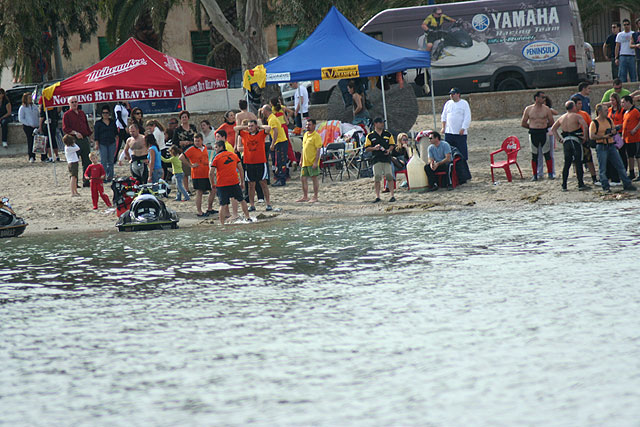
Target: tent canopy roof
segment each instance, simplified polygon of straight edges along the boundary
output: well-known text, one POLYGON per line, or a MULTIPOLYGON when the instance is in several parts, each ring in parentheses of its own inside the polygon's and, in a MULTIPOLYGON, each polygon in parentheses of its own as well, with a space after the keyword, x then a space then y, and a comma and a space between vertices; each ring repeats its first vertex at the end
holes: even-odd
POLYGON ((110 102, 127 100, 179 98, 210 90, 227 88, 226 71, 197 64, 172 57, 156 50, 135 39, 131 38, 101 61, 69 78, 46 89, 41 98, 48 106, 66 105, 68 96, 77 96, 79 103, 110 102))
POLYGON ((430 68, 430 52, 413 50, 381 42, 361 32, 333 6, 321 23, 305 41, 290 51, 265 64, 267 83, 294 81, 380 76, 412 68, 430 68))

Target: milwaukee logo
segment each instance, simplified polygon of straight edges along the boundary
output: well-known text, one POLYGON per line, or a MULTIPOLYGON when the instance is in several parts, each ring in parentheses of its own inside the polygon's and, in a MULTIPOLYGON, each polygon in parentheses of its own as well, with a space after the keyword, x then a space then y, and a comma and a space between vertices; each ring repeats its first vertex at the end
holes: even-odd
POLYGON ((180 63, 174 58, 170 56, 164 54, 166 61, 164 64, 167 69, 174 71, 182 75, 185 75, 185 72, 182 67, 180 63))
POLYGON ((87 81, 84 83, 90 83, 95 82, 124 73, 130 71, 139 66, 143 65, 147 65, 146 59, 130 59, 128 62, 112 67, 107 66, 101 69, 92 71, 91 73, 87 74, 87 81))

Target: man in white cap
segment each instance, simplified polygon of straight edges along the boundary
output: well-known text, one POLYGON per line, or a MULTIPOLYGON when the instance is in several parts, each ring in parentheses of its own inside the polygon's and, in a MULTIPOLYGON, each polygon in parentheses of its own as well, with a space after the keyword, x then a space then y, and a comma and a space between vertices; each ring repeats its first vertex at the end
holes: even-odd
POLYGON ((445 103, 441 117, 442 126, 440 133, 444 135, 444 140, 448 142, 451 146, 457 148, 464 159, 468 161, 467 139, 468 131, 471 121, 471 113, 469 105, 467 101, 461 99, 459 88, 454 87, 449 91, 450 100, 445 103))

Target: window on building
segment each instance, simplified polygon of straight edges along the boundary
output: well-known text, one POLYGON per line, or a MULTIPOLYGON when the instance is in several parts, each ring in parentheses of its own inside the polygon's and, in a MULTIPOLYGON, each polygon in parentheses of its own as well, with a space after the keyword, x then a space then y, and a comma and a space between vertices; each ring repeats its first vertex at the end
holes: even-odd
MULTIPOLYGON (((278 56, 288 51, 290 48, 291 43, 295 36, 297 31, 297 26, 287 25, 280 25, 276 27, 278 54, 278 56)), ((295 42, 291 48, 295 47, 302 43, 305 40, 298 38, 295 42)))
POLYGON ((191 34, 192 50, 192 54, 193 62, 204 65, 212 65, 207 62, 207 58, 212 49, 210 42, 210 30, 204 31, 192 31, 191 34))

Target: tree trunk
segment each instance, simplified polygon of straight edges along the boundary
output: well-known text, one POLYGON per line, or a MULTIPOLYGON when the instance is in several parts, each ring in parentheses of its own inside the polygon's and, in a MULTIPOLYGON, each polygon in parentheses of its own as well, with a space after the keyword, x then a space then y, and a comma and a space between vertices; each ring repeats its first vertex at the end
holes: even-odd
MULTIPOLYGON (((201 0, 203 6, 208 15, 212 25, 228 42, 240 52, 242 66, 243 70, 251 69, 260 64, 264 64, 269 60, 266 40, 263 27, 262 10, 263 4, 262 0, 247 0, 244 4, 244 30, 240 31, 229 22, 224 15, 216 0, 201 0)), ((267 85, 262 95, 263 101, 270 99, 270 97, 279 95, 279 87, 276 85, 267 85)))
POLYGON ((55 74, 57 79, 61 79, 64 78, 64 72, 62 62, 62 56, 60 44, 57 32, 55 25, 51 30, 53 41, 54 52, 55 64, 55 74))

